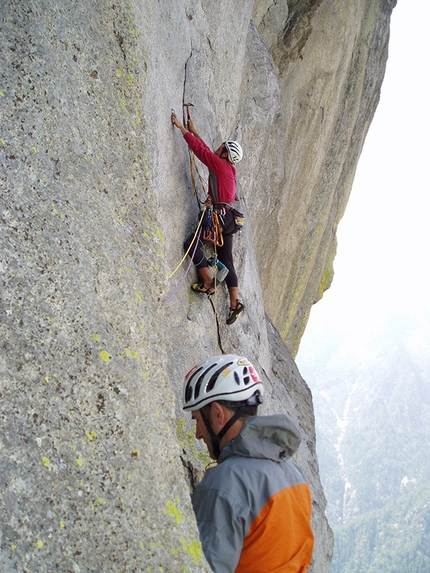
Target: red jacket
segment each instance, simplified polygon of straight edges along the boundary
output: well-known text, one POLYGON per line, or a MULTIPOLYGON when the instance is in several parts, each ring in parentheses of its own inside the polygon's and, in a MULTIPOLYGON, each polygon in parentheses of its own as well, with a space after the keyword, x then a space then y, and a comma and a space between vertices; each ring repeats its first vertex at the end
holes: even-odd
POLYGON ((209 194, 213 203, 234 203, 236 196, 236 169, 228 160, 218 157, 207 145, 203 140, 199 140, 192 133, 188 132, 184 134, 184 138, 191 149, 195 154, 209 169, 209 194))

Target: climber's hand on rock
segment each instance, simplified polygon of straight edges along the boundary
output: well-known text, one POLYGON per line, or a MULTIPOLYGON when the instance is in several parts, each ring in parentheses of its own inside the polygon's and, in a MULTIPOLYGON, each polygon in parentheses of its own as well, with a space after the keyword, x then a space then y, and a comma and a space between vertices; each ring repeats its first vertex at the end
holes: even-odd
POLYGON ((177 116, 175 112, 172 112, 171 115, 172 122, 176 127, 180 129, 182 127, 183 127, 177 116))

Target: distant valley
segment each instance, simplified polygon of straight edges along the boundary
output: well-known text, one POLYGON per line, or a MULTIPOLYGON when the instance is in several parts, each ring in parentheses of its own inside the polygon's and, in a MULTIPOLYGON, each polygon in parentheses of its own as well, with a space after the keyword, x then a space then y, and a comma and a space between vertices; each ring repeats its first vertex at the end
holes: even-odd
POLYGON ((331 573, 367 573, 371 571, 387 573, 428 573, 430 569, 430 454, 429 449, 430 417, 430 317, 428 313, 412 315, 397 310, 385 313, 365 330, 346 328, 332 318, 306 332, 297 360, 302 374, 312 390, 316 417, 317 445, 321 476, 328 502, 327 515, 335 534, 335 553, 331 573))

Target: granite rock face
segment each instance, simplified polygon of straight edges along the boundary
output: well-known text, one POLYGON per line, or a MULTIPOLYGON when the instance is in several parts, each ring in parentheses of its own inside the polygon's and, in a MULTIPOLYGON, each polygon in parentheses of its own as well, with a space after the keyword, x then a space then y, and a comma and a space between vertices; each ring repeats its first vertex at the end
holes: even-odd
MULTIPOLYGON (((199 360, 224 351, 243 354, 253 361, 268 387, 263 412, 288 412, 304 432, 297 459, 311 483, 314 505, 313 526, 317 537, 312 572, 329 573, 333 537, 324 516, 325 501, 318 474, 311 395, 289 353, 295 351, 311 305, 329 284, 336 226, 345 206, 359 153, 376 104, 385 64, 391 4, 387 1, 323 2, 185 1, 115 1, 7 0, 0 5, 2 67, 0 89, 1 352, 0 565, 5 572, 209 571, 201 550, 188 493, 207 462, 204 450, 193 438, 191 422, 181 411, 182 377, 199 360), (238 167, 238 208, 247 215, 245 230, 235 237, 235 256, 245 311, 233 327, 224 324, 228 305, 224 284, 218 288, 212 303, 188 289, 195 276, 193 268, 185 278, 186 262, 172 275, 183 255, 181 242, 197 220, 198 204, 191 183, 187 146, 170 122, 171 107, 181 114, 185 102, 192 102, 191 114, 204 140, 213 147, 230 136, 240 139, 246 155, 238 167)), ((195 173, 198 198, 204 198, 205 168, 197 164, 203 185, 195 173)))
POLYGON ((279 7, 276 3, 256 23, 260 36, 253 35, 252 45, 259 54, 259 61, 272 60, 272 68, 265 64, 255 65, 248 86, 251 92, 245 101, 241 126, 241 137, 245 139, 251 154, 248 161, 257 168, 247 170, 242 180, 250 215, 266 310, 291 352, 295 355, 312 306, 331 284, 333 273, 332 265, 336 250, 336 229, 345 209, 361 149, 378 102, 388 52, 389 20, 394 3, 387 0, 339 1, 329 2, 296 0, 288 3, 289 13, 286 22, 278 15, 279 7), (272 96, 259 99, 256 95, 258 83, 266 83, 272 96))

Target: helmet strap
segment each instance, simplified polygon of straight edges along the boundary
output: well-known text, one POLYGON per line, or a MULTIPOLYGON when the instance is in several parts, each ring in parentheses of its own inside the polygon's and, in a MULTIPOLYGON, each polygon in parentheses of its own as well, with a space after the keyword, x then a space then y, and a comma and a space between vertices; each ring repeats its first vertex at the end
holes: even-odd
POLYGON ((201 416, 204 422, 210 436, 214 455, 217 461, 218 461, 220 454, 220 443, 222 439, 235 422, 239 419, 245 410, 246 406, 242 406, 238 408, 234 414, 217 435, 214 432, 208 419, 202 410, 200 410, 201 416))

